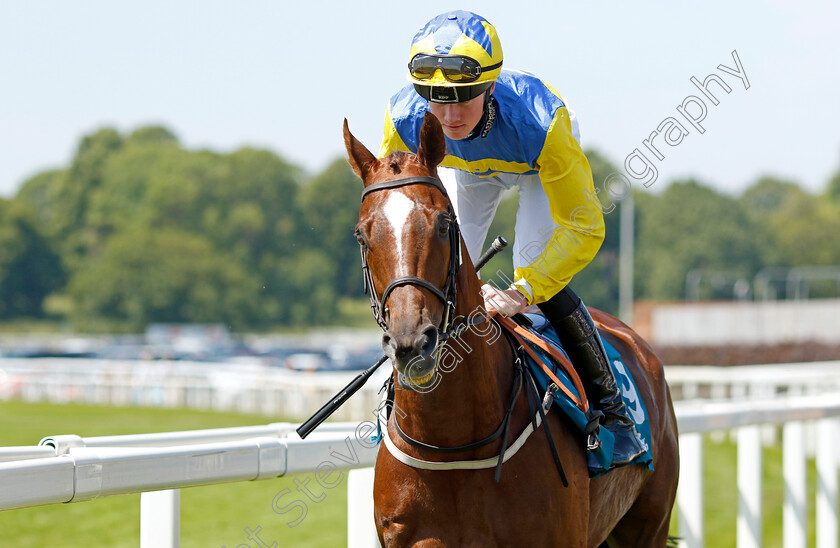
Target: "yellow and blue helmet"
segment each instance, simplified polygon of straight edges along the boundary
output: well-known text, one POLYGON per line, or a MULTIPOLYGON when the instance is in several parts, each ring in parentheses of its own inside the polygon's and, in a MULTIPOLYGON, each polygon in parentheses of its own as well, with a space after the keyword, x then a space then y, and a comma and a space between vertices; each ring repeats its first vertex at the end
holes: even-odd
POLYGON ((481 16, 471 12, 457 10, 438 15, 427 23, 413 38, 408 66, 410 79, 418 93, 429 101, 445 103, 463 102, 478 96, 487 91, 500 74, 503 61, 502 49, 494 26, 481 16))

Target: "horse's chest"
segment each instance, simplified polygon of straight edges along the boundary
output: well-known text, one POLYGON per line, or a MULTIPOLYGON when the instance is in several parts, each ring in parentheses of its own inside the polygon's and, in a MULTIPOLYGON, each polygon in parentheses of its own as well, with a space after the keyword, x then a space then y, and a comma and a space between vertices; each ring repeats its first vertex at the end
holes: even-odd
POLYGON ((529 546, 551 546, 558 535, 557 524, 538 523, 546 515, 562 515, 551 479, 543 476, 538 483, 531 474, 522 474, 513 466, 505 467, 501 484, 493 482, 493 470, 422 473, 408 471, 392 475, 389 485, 375 490, 376 519, 386 546, 482 546, 520 546, 526 538, 529 546))

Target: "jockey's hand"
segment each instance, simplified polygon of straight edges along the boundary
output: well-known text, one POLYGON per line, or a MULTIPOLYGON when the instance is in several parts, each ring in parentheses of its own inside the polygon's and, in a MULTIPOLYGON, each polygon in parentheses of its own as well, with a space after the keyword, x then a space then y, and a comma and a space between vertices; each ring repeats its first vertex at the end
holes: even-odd
POLYGON ((522 311, 528 304, 527 300, 518 289, 511 288, 504 290, 498 289, 488 284, 484 284, 481 289, 481 294, 484 299, 484 306, 488 313, 492 315, 498 313, 507 316, 512 316, 522 311))

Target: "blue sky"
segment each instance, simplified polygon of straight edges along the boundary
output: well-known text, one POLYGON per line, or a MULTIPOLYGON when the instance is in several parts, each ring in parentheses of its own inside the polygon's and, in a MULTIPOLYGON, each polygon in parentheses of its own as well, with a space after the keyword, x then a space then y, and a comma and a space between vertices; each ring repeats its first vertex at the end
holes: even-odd
POLYGON ((26 178, 42 170, 67 165, 81 136, 107 124, 125 132, 145 124, 161 123, 173 130, 187 147, 229 151, 245 145, 267 148, 315 173, 344 152, 340 126, 346 116, 354 133, 372 149, 378 148, 387 98, 405 82, 405 67, 411 37, 431 16, 455 8, 479 12, 497 27, 505 54, 505 66, 533 72, 555 87, 578 114, 584 146, 597 148, 619 165, 636 148, 644 149, 643 141, 668 117, 680 118, 676 108, 690 95, 701 95, 688 79, 718 73, 732 88, 731 94, 716 93, 721 104, 708 106, 703 135, 686 124, 689 133, 678 146, 660 145, 664 159, 655 161, 659 176, 652 189, 661 189, 672 179, 693 176, 726 192, 738 192, 764 174, 774 174, 818 191, 840 167, 840 71, 838 67, 840 3, 808 0, 796 4, 778 1, 707 2, 689 7, 675 2, 628 3, 624 2, 396 2, 202 2, 4 2, 0 8, 0 196, 11 196, 26 178), (731 51, 736 49, 751 87, 717 69, 719 64, 735 67, 731 51))

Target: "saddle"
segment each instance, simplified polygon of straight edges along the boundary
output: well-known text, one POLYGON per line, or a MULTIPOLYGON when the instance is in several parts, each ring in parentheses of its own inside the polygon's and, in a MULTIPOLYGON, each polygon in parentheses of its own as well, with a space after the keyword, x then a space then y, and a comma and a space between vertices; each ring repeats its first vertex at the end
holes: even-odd
MULTIPOLYGON (((600 476, 617 467, 612 463, 626 461, 625 455, 615 454, 626 443, 617 443, 613 433, 599 424, 600 412, 593 409, 587 399, 581 379, 569 359, 554 329, 542 314, 528 313, 513 316, 509 318, 498 314, 495 318, 520 346, 522 356, 543 397, 548 393, 553 394, 553 402, 571 421, 580 430, 586 446, 590 477, 600 476)), ((647 412, 637 390, 635 382, 625 367, 617 350, 602 337, 608 358, 625 404, 646 449, 645 453, 625 464, 647 464, 652 470, 652 456, 650 452, 650 426, 647 412)), ((599 331, 604 332, 604 325, 599 325, 599 331)))

